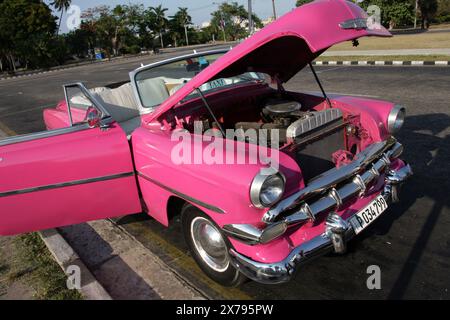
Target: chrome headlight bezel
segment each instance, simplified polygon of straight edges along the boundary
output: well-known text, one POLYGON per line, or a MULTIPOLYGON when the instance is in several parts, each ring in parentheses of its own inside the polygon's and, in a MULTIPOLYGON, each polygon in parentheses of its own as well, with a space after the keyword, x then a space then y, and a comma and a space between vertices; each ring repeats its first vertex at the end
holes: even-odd
MULTIPOLYGON (((282 197, 284 193, 286 180, 284 175, 280 172, 274 169, 273 172, 265 173, 264 174, 260 172, 256 175, 252 182, 250 189, 250 198, 253 205, 258 208, 267 208, 278 202, 282 197), (266 183, 272 179, 277 179, 281 182, 279 196, 270 203, 265 203, 261 198, 261 193, 266 183)), ((272 170, 270 169, 264 169, 267 170, 272 170)))
POLYGON ((387 123, 387 128, 390 134, 393 134, 398 132, 402 127, 403 126, 406 114, 406 109, 404 106, 400 105, 395 105, 390 112, 388 116, 387 123))

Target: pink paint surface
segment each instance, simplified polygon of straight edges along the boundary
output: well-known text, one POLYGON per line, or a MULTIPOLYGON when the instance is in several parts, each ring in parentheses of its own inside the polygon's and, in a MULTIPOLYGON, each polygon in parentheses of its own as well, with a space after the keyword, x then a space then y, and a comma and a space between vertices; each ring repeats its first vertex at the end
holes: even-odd
MULTIPOLYGON (((106 131, 102 131, 98 128, 85 130, 1 147, 2 157, 0 164, 0 193, 39 187, 133 172, 133 167, 129 147, 124 132, 118 127, 114 127, 106 131)), ((38 230, 125 214, 135 213, 141 211, 135 176, 121 178, 66 187, 0 197, 0 234, 5 235, 38 230)))

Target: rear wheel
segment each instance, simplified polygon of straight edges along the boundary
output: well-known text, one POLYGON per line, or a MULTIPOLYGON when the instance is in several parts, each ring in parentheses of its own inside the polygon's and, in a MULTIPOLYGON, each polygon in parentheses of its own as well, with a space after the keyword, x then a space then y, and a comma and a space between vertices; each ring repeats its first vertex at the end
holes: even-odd
POLYGON ((185 239, 194 258, 200 267, 210 278, 224 286, 239 286, 246 278, 242 274, 231 265, 228 253, 229 247, 229 243, 215 223, 201 211, 197 208, 191 205, 186 205, 182 211, 182 222, 185 239))

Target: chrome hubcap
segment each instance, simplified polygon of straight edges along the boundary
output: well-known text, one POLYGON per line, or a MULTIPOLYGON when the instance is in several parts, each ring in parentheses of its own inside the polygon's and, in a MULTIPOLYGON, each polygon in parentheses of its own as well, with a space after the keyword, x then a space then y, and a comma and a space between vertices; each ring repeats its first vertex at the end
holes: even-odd
POLYGON ((218 272, 223 272, 229 267, 229 259, 225 242, 219 230, 208 220, 202 217, 196 217, 191 223, 191 235, 195 247, 200 256, 207 265, 218 272))

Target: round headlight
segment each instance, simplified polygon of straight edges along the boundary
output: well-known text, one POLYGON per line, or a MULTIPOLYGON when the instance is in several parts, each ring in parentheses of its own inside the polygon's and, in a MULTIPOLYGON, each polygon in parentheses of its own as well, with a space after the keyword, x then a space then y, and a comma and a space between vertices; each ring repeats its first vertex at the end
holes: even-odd
POLYGON ((393 134, 399 131, 403 125, 405 117, 406 111, 405 107, 404 107, 400 105, 395 105, 389 114, 387 122, 389 133, 393 134))
POLYGON ((259 172, 255 177, 252 183, 250 191, 250 197, 252 202, 256 207, 261 208, 268 207, 280 200, 284 192, 285 185, 285 181, 284 176, 278 172, 274 174, 265 175, 259 172))

